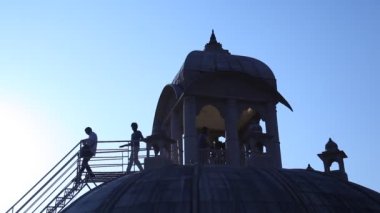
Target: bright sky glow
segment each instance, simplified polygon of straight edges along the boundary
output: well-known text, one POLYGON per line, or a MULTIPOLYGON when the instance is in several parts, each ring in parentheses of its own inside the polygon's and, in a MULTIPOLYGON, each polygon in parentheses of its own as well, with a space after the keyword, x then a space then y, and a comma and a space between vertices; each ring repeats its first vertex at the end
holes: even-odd
POLYGON ((287 168, 306 168, 308 163, 317 170, 322 170, 323 166, 316 154, 321 153, 330 136, 348 156, 345 166, 350 180, 380 192, 380 177, 378 159, 380 153, 379 130, 380 113, 378 109, 379 104, 380 60, 380 1, 373 0, 355 1, 313 1, 223 1, 167 1, 137 2, 113 0, 109 1, 43 1, 0 1, 0 138, 2 147, 0 155, 1 180, 0 211, 4 211, 16 201, 81 139, 86 137, 82 129, 90 125, 102 140, 115 140, 128 139, 131 133, 130 122, 137 121, 144 136, 150 134, 156 105, 162 88, 171 81, 180 68, 187 54, 193 50, 202 50, 213 29, 219 42, 233 54, 254 57, 266 63, 276 75, 279 91, 294 108, 293 112, 278 104, 278 116, 283 166, 287 168))

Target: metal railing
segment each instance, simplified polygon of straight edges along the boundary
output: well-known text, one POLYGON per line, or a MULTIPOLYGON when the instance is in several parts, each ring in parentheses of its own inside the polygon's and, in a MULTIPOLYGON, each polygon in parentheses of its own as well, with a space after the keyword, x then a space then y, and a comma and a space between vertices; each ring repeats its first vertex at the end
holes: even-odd
MULTIPOLYGON (((98 141, 98 148, 95 156, 91 158, 89 163, 96 177, 90 179, 86 178, 86 173, 84 172, 80 181, 75 180, 79 171, 81 164, 81 158, 79 157, 80 147, 80 141, 50 170, 15 203, 6 213, 23 212, 60 212, 66 206, 78 197, 76 195, 88 191, 102 183, 109 181, 124 175, 128 163, 128 159, 130 155, 130 146, 119 148, 120 145, 131 142, 127 140, 118 140, 114 141, 98 141)), ((145 148, 141 148, 139 154, 139 160, 144 163, 143 159, 149 151, 145 148)), ((132 172, 136 171, 135 166, 132 166, 132 172)))

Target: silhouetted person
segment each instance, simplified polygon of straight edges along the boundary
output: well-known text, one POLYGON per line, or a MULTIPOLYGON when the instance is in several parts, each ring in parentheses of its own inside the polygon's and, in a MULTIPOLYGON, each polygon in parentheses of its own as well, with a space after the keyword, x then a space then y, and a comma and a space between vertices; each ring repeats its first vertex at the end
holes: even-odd
POLYGON ((138 124, 134 122, 131 125, 133 132, 131 136, 131 142, 128 144, 119 147, 125 147, 123 146, 131 145, 131 154, 129 158, 128 166, 127 167, 126 174, 129 174, 133 163, 135 163, 135 164, 139 169, 141 172, 143 169, 143 168, 138 158, 138 154, 140 145, 140 141, 144 140, 144 138, 142 134, 138 129, 138 124))
POLYGON ((211 147, 210 146, 208 135, 208 129, 207 127, 203 127, 200 132, 199 136, 198 137, 199 147, 202 149, 211 147))
POLYGON ((201 163, 205 163, 209 161, 208 160, 210 156, 210 146, 208 133, 208 129, 207 127, 203 127, 201 130, 199 135, 198 136, 198 142, 200 153, 200 161, 201 163))
POLYGON ((90 177, 95 177, 95 176, 90 167, 88 163, 91 158, 96 155, 97 143, 98 141, 96 133, 92 131, 91 127, 85 127, 85 132, 89 137, 80 141, 81 144, 80 157, 84 159, 82 159, 82 164, 78 174, 76 178, 76 180, 80 180, 83 172, 86 169, 89 178, 90 177))
POLYGON ((212 143, 211 148, 212 148, 211 150, 210 163, 213 164, 222 164, 225 162, 224 157, 224 152, 225 144, 219 140, 219 137, 221 136, 216 136, 218 137, 215 137, 212 143))
POLYGON ((260 141, 262 137, 262 128, 259 123, 260 119, 255 117, 250 122, 247 130, 244 137, 245 137, 246 145, 253 153, 262 153, 263 151, 263 147, 260 141))

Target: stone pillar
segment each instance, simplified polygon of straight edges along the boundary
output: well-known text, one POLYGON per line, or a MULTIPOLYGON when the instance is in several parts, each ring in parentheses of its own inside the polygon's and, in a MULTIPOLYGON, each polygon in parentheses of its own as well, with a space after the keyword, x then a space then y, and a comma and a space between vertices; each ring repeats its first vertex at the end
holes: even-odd
POLYGON ((273 162, 273 166, 276 168, 282 168, 281 156, 280 147, 279 134, 278 130, 277 115, 276 105, 274 103, 270 103, 267 105, 266 116, 265 114, 266 124, 266 130, 268 135, 272 137, 271 141, 272 142, 268 144, 267 151, 271 158, 273 162))
POLYGON ((178 147, 178 164, 180 165, 184 165, 184 149, 183 140, 182 136, 184 135, 181 134, 177 141, 178 147))
POLYGON ((343 158, 342 158, 338 160, 339 170, 339 171, 344 172, 345 172, 345 168, 343 160, 343 158))
POLYGON ((171 145, 171 157, 173 162, 177 164, 182 164, 182 162, 180 162, 180 157, 179 157, 182 153, 181 151, 180 153, 179 147, 182 147, 182 138, 180 130, 180 124, 179 113, 176 111, 174 111, 171 115, 170 119, 171 119, 170 123, 171 127, 171 138, 175 140, 177 143, 171 145), (178 145, 181 144, 181 146, 178 145))
POLYGON ((329 161, 323 160, 324 167, 324 171, 326 172, 330 172, 330 167, 332 163, 327 162, 329 161))
POLYGON ((234 166, 239 166, 240 164, 240 152, 238 134, 238 122, 239 116, 236 101, 232 99, 229 99, 226 105, 224 110, 226 139, 226 152, 227 164, 234 166))
POLYGON ((197 140, 196 121, 196 106, 195 97, 189 96, 184 98, 183 105, 183 117, 184 137, 185 164, 199 163, 198 162, 199 155, 198 150, 199 152, 197 140))

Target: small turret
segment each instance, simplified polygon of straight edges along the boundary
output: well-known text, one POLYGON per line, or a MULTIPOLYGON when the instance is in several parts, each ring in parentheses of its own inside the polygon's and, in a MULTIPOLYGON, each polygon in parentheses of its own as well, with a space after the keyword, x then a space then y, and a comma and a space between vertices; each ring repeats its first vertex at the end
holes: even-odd
POLYGON ((340 178, 344 180, 349 180, 345 171, 343 159, 348 157, 347 156, 344 151, 340 150, 339 149, 337 144, 330 138, 329 139, 325 146, 325 151, 319 154, 318 153, 319 158, 323 161, 324 167, 324 172, 327 173, 331 174, 340 178), (330 168, 333 162, 337 162, 339 166, 339 168, 340 169, 331 171, 330 168))

